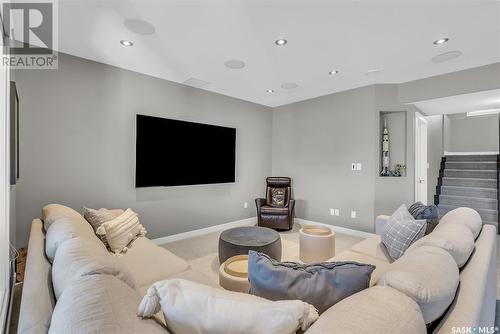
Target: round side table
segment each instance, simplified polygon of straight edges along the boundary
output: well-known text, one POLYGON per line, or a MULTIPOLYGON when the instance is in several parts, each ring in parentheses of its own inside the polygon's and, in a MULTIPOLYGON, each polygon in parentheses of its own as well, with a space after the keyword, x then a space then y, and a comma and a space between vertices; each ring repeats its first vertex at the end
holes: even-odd
POLYGON ((321 226, 307 225, 299 230, 300 260, 307 263, 323 262, 335 256, 335 233, 330 228, 321 226))
POLYGON ((249 293, 250 285, 248 279, 248 255, 238 255, 229 258, 225 262, 220 265, 219 270, 219 282, 220 286, 227 290, 238 292, 249 293))

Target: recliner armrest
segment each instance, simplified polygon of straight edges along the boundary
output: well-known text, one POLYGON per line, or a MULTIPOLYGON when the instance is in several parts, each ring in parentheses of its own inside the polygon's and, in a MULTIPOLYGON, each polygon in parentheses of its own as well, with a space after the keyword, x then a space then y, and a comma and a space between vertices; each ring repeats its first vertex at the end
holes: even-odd
POLYGON ((256 198, 255 201, 258 213, 259 211, 260 213, 260 208, 264 205, 266 204, 266 199, 264 198, 256 198))
POLYGON ((292 214, 294 209, 295 201, 296 200, 291 199, 289 200, 288 209, 290 214, 292 214))

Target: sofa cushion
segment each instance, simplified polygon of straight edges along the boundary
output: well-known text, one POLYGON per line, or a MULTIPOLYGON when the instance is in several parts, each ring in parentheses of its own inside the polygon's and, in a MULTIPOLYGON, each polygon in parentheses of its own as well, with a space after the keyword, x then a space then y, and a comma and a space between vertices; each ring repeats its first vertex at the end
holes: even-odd
POLYGON ((424 235, 427 224, 425 220, 415 220, 408 211, 405 205, 403 204, 392 214, 382 233, 381 240, 387 249, 390 256, 395 260, 402 256, 409 246, 424 235))
POLYGON ((468 227, 472 233, 475 240, 481 232, 482 224, 482 219, 478 212, 471 208, 461 207, 450 211, 443 216, 438 226, 443 225, 450 223, 461 223, 468 227))
POLYGON ((189 269, 189 264, 185 261, 164 248, 158 246, 146 237, 139 237, 128 248, 127 252, 115 257, 116 260, 128 268, 138 286, 149 285, 153 283, 167 278, 173 275, 189 269))
POLYGON ((343 299, 351 295, 369 287, 370 278, 375 267, 370 264, 363 264, 355 262, 328 262, 312 264, 304 264, 293 262, 279 262, 262 253, 250 251, 248 261, 248 279, 250 283, 250 293, 271 300, 301 300, 315 306, 320 314, 331 306, 343 299))
POLYGON ((157 282, 152 285, 141 302, 138 312, 138 316, 151 317, 161 309, 163 311, 168 326, 174 333, 207 334, 236 334, 259 333, 294 333, 299 328, 305 330, 319 317, 313 306, 298 300, 270 301, 256 296, 209 287, 201 284, 180 279, 173 279, 157 282))
POLYGON ((375 266, 375 270, 371 273, 370 286, 375 285, 379 277, 390 267, 390 263, 388 261, 378 258, 373 257, 366 254, 361 253, 350 250, 346 250, 338 254, 328 261, 354 261, 354 262, 370 264, 375 266))
POLYGON ((321 316, 311 327, 305 334, 348 334, 371 333, 398 334, 402 333, 421 334, 427 333, 425 324, 419 307, 413 300, 397 290, 387 287, 375 286, 351 296, 334 305, 325 312, 321 316))
POLYGON ((59 334, 64 333, 80 334, 89 333, 128 333, 132 334, 139 333, 168 333, 167 329, 159 323, 151 319, 142 319, 136 316, 137 308, 141 300, 140 294, 117 278, 109 275, 92 275, 78 278, 63 293, 60 297, 53 312, 49 333, 59 334))
POLYGON ((115 257, 110 254, 102 247, 98 247, 95 242, 91 242, 82 238, 78 237, 67 240, 60 245, 54 259, 52 270, 52 278, 55 296, 57 300, 67 288, 72 285, 73 281, 83 276, 97 274, 106 274, 114 276, 120 279, 133 288, 135 288, 136 284, 132 275, 127 268, 117 261, 115 257))
POLYGON ((89 224, 84 224, 80 221, 63 217, 53 222, 49 227, 46 234, 45 252, 50 262, 53 262, 58 247, 65 241, 72 238, 79 237, 96 243, 96 247, 100 247, 105 250, 104 246, 96 236, 93 230, 89 224))
POLYGON ((350 250, 371 256, 386 262, 392 263, 394 260, 390 256, 386 248, 383 244, 381 240, 381 235, 375 235, 370 237, 369 237, 351 247, 350 250))
POLYGON ((455 262, 449 253, 440 248, 428 246, 422 246, 410 252, 409 250, 403 257, 393 263, 389 269, 379 278, 377 285, 388 286, 398 290, 414 300, 419 305, 422 312, 425 323, 429 323, 441 317, 452 302, 455 296, 459 281, 459 272, 455 262))
POLYGON ((59 204, 50 204, 42 207, 42 219, 44 223, 44 230, 47 231, 50 225, 57 220, 61 218, 67 218, 75 222, 87 223, 81 214, 69 207, 59 204))
POLYGON ((430 234, 419 240, 412 245, 408 251, 410 251, 414 249, 425 245, 437 247, 441 248, 449 252, 455 260, 459 268, 463 267, 471 255, 475 247, 473 235, 469 228, 463 224, 457 223, 447 223, 440 225, 430 234))

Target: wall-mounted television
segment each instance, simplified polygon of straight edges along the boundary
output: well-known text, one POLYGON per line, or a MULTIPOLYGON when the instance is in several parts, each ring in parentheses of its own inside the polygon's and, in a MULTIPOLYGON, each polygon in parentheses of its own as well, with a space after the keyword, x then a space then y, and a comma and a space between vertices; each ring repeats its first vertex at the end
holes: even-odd
POLYGON ((232 128, 142 115, 137 115, 136 124, 136 170, 135 181, 136 187, 169 186, 204 184, 227 183, 235 182, 236 129, 232 128))

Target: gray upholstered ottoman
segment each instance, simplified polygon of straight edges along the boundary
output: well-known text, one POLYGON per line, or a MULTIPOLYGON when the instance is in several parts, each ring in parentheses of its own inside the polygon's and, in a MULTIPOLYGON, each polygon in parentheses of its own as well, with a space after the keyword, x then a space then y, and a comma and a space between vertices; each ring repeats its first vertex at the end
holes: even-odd
POLYGON ((269 228, 254 226, 248 227, 239 227, 230 229, 222 232, 219 239, 219 262, 222 263, 232 256, 239 255, 248 255, 249 250, 252 250, 264 253, 277 261, 281 261, 281 241, 279 233, 269 228))

